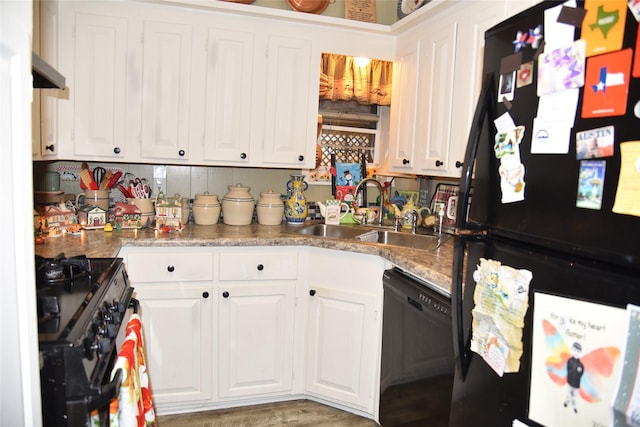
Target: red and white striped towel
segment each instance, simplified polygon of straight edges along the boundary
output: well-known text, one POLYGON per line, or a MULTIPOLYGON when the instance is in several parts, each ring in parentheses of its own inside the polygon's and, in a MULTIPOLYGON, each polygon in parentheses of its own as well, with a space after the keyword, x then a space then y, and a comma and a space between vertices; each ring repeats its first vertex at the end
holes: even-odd
POLYGON ((118 398, 113 400, 110 405, 110 427, 135 427, 156 426, 155 414, 145 360, 142 328, 140 317, 134 313, 126 327, 126 338, 121 348, 116 362, 112 372, 112 379, 118 369, 123 369, 122 382, 118 398))

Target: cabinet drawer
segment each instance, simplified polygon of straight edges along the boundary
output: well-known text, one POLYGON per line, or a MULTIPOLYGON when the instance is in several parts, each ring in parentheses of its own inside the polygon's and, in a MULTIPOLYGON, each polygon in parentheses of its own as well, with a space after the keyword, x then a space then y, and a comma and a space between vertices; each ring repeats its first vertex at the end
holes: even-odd
POLYGON ((220 254, 219 278, 221 281, 228 280, 260 280, 283 279, 296 279, 297 275, 297 251, 253 252, 244 252, 224 252, 220 254))
POLYGON ((213 252, 153 252, 149 251, 144 253, 129 253, 127 256, 127 269, 132 283, 149 282, 203 281, 209 281, 213 280, 213 252))

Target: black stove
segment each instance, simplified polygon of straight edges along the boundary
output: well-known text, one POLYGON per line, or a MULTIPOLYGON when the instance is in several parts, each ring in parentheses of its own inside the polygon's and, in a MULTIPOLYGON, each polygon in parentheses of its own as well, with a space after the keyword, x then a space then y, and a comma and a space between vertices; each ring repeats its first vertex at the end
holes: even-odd
POLYGON ((41 385, 43 409, 43 422, 45 426, 80 426, 89 424, 91 411, 100 409, 116 396, 119 388, 119 381, 110 381, 111 370, 117 356, 116 339, 121 327, 125 323, 133 291, 121 258, 88 258, 83 256, 68 258, 61 254, 54 258, 36 257, 36 275, 39 347, 41 359, 41 385))

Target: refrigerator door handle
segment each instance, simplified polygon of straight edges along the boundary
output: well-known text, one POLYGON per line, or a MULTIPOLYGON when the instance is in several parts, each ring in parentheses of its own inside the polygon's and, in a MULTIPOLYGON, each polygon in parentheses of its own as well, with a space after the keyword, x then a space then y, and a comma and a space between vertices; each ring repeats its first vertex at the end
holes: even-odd
POLYGON ((484 122, 492 105, 492 98, 495 94, 494 74, 491 72, 484 75, 480 96, 477 102, 468 139, 461 176, 459 183, 458 198, 456 209, 456 214, 457 228, 463 230, 467 229, 467 212, 469 200, 475 160, 484 122))
POLYGON ((453 339, 455 364, 463 381, 465 380, 469 365, 466 342, 464 343, 462 292, 464 258, 466 243, 466 238, 463 236, 457 236, 454 247, 452 287, 452 335, 453 339))
POLYGON ((452 286, 452 322, 455 360, 463 382, 468 371, 471 356, 464 338, 463 286, 464 258, 467 239, 475 239, 479 237, 472 234, 463 233, 468 228, 467 219, 467 209, 469 201, 472 176, 475 159, 484 123, 492 104, 491 100, 495 93, 494 73, 487 73, 483 79, 482 90, 477 103, 468 140, 458 194, 458 200, 456 216, 457 220, 457 228, 462 231, 457 237, 454 248, 452 286))

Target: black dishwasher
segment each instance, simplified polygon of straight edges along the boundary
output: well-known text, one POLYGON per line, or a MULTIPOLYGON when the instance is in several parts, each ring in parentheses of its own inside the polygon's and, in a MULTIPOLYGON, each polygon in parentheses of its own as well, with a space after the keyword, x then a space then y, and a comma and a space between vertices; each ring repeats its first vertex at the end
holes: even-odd
POLYGON ((433 427, 448 425, 454 367, 450 298, 438 291, 435 287, 397 268, 385 270, 383 277, 384 295, 380 400, 380 422, 383 427, 390 427, 396 425, 426 425, 433 427))

